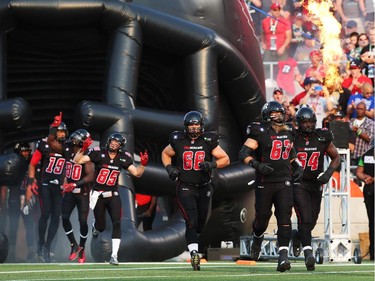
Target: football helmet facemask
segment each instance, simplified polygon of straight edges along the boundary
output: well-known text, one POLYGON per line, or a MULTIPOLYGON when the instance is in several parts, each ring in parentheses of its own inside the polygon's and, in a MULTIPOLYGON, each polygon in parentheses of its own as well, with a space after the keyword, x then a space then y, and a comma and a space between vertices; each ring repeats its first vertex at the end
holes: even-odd
POLYGON ((29 144, 30 143, 24 142, 20 142, 16 144, 14 148, 14 152, 17 153, 21 153, 23 151, 27 151, 31 152, 31 148, 29 144))
POLYGON ((60 142, 65 140, 69 133, 69 132, 65 123, 63 122, 61 122, 58 126, 54 127, 55 126, 50 126, 49 134, 54 136, 56 140, 60 142), (57 135, 57 131, 64 131, 65 133, 65 137, 58 137, 57 135))
POLYGON ((83 142, 87 139, 92 137, 91 136, 89 132, 84 129, 79 129, 75 131, 70 135, 69 140, 73 145, 81 148, 83 146, 83 142))
POLYGON ((308 105, 304 105, 297 111, 296 116, 296 123, 298 127, 298 130, 304 135, 309 135, 315 132, 316 122, 317 121, 316 116, 312 108, 311 109, 308 105))
POLYGON ((261 112, 261 117, 263 122, 267 123, 278 125, 280 126, 285 124, 285 110, 281 104, 275 101, 271 101, 263 105, 261 112))
POLYGON ((189 137, 193 138, 197 138, 204 133, 204 119, 201 113, 197 111, 189 111, 184 117, 184 131, 189 137), (189 128, 190 125, 200 125, 200 127, 198 128, 189 128))
POLYGON ((106 149, 110 152, 117 152, 122 151, 125 149, 126 139, 124 135, 119 133, 113 133, 108 137, 106 145, 106 149), (111 148, 111 143, 114 139, 116 141, 119 143, 119 147, 115 149, 111 148))

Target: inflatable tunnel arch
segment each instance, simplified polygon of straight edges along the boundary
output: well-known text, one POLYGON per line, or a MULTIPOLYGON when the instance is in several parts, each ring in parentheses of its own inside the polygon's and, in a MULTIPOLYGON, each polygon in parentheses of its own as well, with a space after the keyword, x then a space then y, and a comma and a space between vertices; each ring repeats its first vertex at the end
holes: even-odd
MULTIPOLYGON (((160 162, 160 151, 167 144, 169 132, 181 129, 183 115, 188 111, 194 109, 202 112, 206 120, 206 130, 217 130, 221 136, 221 146, 229 153, 232 163, 228 168, 217 171, 214 176, 215 200, 219 207, 221 201, 235 201, 253 188, 247 184, 254 178, 253 170, 237 162, 239 149, 243 144, 246 125, 257 116, 264 101, 264 85, 263 68, 256 38, 243 1, 207 0, 195 1, 189 6, 183 1, 173 1, 175 9, 168 8, 171 1, 160 1, 156 4, 152 1, 19 1, 1 2, 0 12, 2 76, 1 75, 2 102, 17 98, 25 100, 31 107, 24 112, 32 112, 31 124, 23 126, 21 131, 10 130, 1 136, 3 147, 10 147, 14 141, 32 141, 45 136, 51 117, 59 111, 64 111, 64 118, 70 129, 85 127, 101 142, 113 131, 125 132, 127 139, 127 150, 134 154, 146 148, 150 151, 151 162, 142 178, 135 180, 123 173, 121 183, 121 195, 123 202, 123 237, 118 260, 126 261, 163 260, 173 257, 185 250, 184 237, 184 223, 177 214, 163 229, 142 233, 135 229, 134 191, 161 196, 174 196, 174 188, 160 162), (200 16, 195 16, 194 5, 199 6, 200 16), (215 6, 214 13, 209 9, 215 6), (223 10, 227 15, 223 19, 223 10)), ((105 232, 99 242, 94 242, 92 254, 95 261, 107 260, 109 254, 107 246, 110 236, 105 232)))

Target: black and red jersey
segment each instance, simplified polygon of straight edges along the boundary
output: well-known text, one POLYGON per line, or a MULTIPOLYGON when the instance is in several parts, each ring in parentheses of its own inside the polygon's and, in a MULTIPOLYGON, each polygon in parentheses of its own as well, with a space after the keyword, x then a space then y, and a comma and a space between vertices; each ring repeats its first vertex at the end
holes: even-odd
POLYGON ((121 171, 121 169, 127 170, 129 166, 133 164, 133 160, 129 152, 122 152, 118 153, 114 159, 111 159, 106 149, 95 148, 89 151, 87 155, 88 155, 90 159, 95 165, 94 180, 92 188, 93 190, 102 191, 113 191, 117 190, 118 179, 121 171))
POLYGON ((37 142, 36 147, 37 155, 40 155, 41 163, 41 183, 49 184, 51 183, 57 185, 62 185, 65 177, 65 159, 62 154, 53 151, 47 142, 47 137, 38 141, 37 142))
POLYGON ((206 132, 194 140, 189 137, 182 131, 175 131, 170 136, 170 144, 175 151, 175 155, 172 160, 174 165, 177 166, 180 172, 179 181, 192 184, 200 184, 209 182, 211 178, 210 174, 202 171, 199 167, 199 163, 206 161, 213 161, 212 152, 219 144, 219 135, 215 132, 206 132))
POLYGON ((63 155, 66 160, 65 169, 66 167, 66 174, 67 182, 70 183, 74 183, 82 179, 82 178, 86 176, 86 173, 84 168, 84 164, 78 164, 73 161, 75 155, 74 148, 72 144, 64 144, 63 147, 63 155))
POLYGON ((248 138, 256 140, 258 144, 258 147, 255 151, 256 159, 261 162, 270 164, 274 170, 272 173, 266 176, 257 173, 260 178, 260 182, 275 182, 290 181, 292 178, 292 174, 290 160, 295 158, 295 152, 293 148, 293 131, 291 127, 278 133, 270 126, 266 124, 257 122, 252 122, 247 129, 247 134, 248 138))
POLYGON ((324 171, 324 156, 327 149, 333 139, 332 133, 326 128, 316 129, 316 132, 312 134, 308 137, 304 137, 297 129, 294 141, 294 147, 297 153, 297 156, 302 165, 303 169, 304 169, 303 180, 308 181, 317 181, 318 175, 324 171))

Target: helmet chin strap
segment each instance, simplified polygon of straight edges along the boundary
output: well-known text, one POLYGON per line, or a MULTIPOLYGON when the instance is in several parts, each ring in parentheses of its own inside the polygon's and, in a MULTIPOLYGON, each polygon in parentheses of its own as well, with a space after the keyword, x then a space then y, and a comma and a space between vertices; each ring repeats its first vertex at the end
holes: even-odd
POLYGON ((201 130, 200 128, 198 129, 189 130, 188 133, 189 137, 194 138, 198 138, 201 134, 201 130))

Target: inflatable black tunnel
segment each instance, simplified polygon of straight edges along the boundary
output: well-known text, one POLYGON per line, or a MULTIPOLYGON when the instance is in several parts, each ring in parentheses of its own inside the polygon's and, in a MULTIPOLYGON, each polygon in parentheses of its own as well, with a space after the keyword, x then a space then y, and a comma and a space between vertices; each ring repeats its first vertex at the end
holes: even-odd
MULTIPOLYGON (((259 115, 260 109, 264 102, 264 82, 263 67, 253 27, 243 1, 209 0, 192 1, 188 4, 182 0, 172 2, 167 0, 153 1, 32 1, 16 1, 1 1, 0 14, 1 87, 3 103, 13 99, 25 100, 29 105, 24 114, 33 114, 23 120, 31 120, 19 130, 5 130, 1 137, 0 142, 6 151, 17 141, 32 141, 45 136, 51 119, 59 110, 64 112, 63 118, 70 130, 83 127, 89 130, 96 140, 103 142, 112 131, 124 132, 127 137, 127 150, 137 155, 140 150, 149 149, 151 162, 142 178, 135 180, 125 173, 121 176, 121 195, 124 207, 122 224, 123 236, 119 254, 119 261, 164 260, 175 256, 185 250, 184 235, 184 223, 177 212, 162 229, 143 233, 135 229, 134 192, 166 196, 174 196, 174 185, 168 179, 160 160, 161 149, 167 144, 169 132, 182 128, 182 118, 186 112, 193 109, 202 112, 206 120, 206 130, 215 130, 220 133, 222 146, 230 156, 232 163, 228 168, 216 171, 213 181, 215 187, 214 204, 220 211, 221 201, 232 206, 232 215, 250 204, 241 200, 253 187, 247 184, 254 179, 253 170, 237 162, 239 149, 244 141, 246 125, 259 115), (241 205, 236 209, 232 205, 241 205)), ((107 260, 110 253, 110 234, 107 230, 91 247, 94 260, 99 261, 107 260)), ((230 237, 245 229, 234 229, 230 225, 230 237)), ((8 107, 0 107, 0 115, 6 114, 8 107)), ((224 234, 215 236, 220 240, 227 240, 224 234)))

